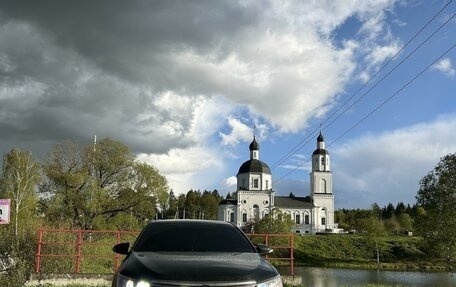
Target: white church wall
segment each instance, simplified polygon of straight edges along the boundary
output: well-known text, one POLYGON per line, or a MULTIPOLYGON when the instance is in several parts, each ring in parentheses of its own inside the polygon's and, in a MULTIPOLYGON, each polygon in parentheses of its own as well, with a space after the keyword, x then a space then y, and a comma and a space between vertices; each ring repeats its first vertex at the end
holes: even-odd
MULTIPOLYGON (((252 171, 237 175, 237 205, 233 206, 227 206, 223 211, 219 211, 219 218, 228 221, 234 220, 236 224, 240 227, 244 226, 247 222, 257 219, 261 219, 271 213, 273 209, 277 209, 282 216, 289 216, 295 223, 291 231, 299 233, 307 233, 314 234, 318 232, 323 232, 333 229, 337 229, 337 225, 334 221, 334 196, 332 193, 332 174, 330 170, 330 160, 329 153, 323 151, 325 148, 323 136, 320 134, 317 140, 317 149, 312 156, 312 171, 310 174, 310 195, 313 200, 313 207, 305 208, 279 207, 275 207, 274 196, 272 189, 272 175, 267 173, 252 171)), ((249 146, 251 159, 259 160, 259 147, 254 138, 253 143, 249 146)), ((278 214, 274 212, 276 218, 278 214)))

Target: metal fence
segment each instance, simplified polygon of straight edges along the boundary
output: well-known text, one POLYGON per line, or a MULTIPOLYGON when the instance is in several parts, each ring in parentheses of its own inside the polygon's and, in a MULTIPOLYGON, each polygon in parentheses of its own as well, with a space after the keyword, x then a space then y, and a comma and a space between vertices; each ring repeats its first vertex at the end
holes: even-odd
MULTIPOLYGON (((38 229, 38 236, 35 260, 35 273, 43 274, 60 273, 83 274, 95 273, 98 274, 109 274, 115 272, 124 256, 112 252, 112 248, 116 243, 127 242, 133 243, 139 232, 134 231, 90 230, 38 229)), ((262 243, 268 245, 275 250, 273 255, 267 255, 266 258, 274 263, 280 264, 284 262, 288 262, 290 269, 290 275, 294 275, 293 265, 294 261, 293 253, 294 249, 294 242, 292 234, 246 234, 255 243, 262 243)))

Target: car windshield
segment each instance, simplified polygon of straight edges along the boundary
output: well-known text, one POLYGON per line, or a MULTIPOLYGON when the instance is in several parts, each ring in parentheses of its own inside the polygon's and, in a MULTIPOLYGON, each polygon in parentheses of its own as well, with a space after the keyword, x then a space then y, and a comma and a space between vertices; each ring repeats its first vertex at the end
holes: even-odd
POLYGON ((149 251, 158 252, 162 251, 181 252, 256 252, 251 244, 241 231, 234 226, 222 224, 184 224, 175 222, 175 224, 171 223, 161 224, 150 224, 140 236, 134 246, 132 251, 149 251))

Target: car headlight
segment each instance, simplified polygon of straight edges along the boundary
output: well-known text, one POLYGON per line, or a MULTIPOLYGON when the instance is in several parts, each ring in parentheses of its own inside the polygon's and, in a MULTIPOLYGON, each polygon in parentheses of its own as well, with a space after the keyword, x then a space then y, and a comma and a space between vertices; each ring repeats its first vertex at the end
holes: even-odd
POLYGON ((119 274, 117 275, 116 286, 119 287, 149 287, 151 286, 149 282, 132 278, 119 274))
POLYGON ((257 287, 283 287, 283 283, 281 278, 282 277, 278 276, 274 278, 274 279, 257 284, 257 287))

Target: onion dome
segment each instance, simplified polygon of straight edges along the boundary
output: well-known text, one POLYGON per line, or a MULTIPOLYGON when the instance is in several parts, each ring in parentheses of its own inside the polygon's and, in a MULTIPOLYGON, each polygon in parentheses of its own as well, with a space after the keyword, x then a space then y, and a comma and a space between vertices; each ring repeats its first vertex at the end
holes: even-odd
POLYGON ((320 130, 320 133, 318 137, 317 138, 317 148, 313 153, 313 155, 329 155, 329 152, 325 149, 324 138, 320 130))
POLYGON ((253 139, 253 140, 249 146, 249 149, 250 151, 255 150, 259 150, 259 145, 256 140, 255 135, 253 139))

